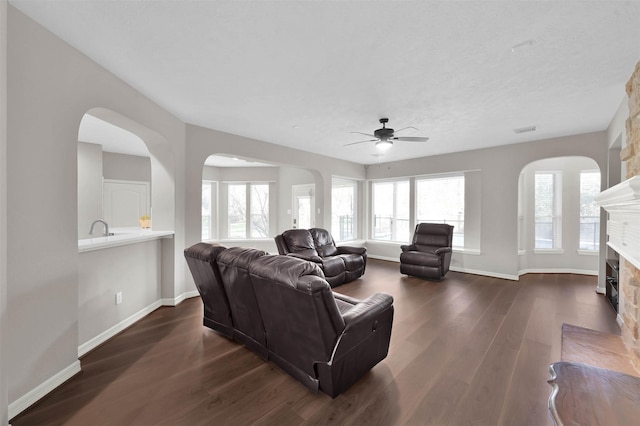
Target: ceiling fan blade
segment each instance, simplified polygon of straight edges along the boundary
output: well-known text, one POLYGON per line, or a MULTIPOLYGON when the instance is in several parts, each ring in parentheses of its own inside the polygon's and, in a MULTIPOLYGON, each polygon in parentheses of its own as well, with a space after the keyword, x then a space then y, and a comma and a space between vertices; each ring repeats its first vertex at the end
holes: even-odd
POLYGON ((409 127, 400 128, 402 129, 395 130, 395 134, 396 133, 407 130, 412 129, 410 130, 418 131, 419 129, 415 127, 411 126, 407 126, 409 127))
POLYGON ((408 142, 425 142, 429 140, 429 138, 427 137, 393 137, 392 140, 408 142))
POLYGON ((351 132, 349 133, 359 134, 370 137, 376 138, 376 136, 371 134, 360 132, 351 132))
POLYGON ((371 140, 367 140, 361 141, 350 143, 344 145, 342 146, 347 146, 359 144, 369 142, 374 142, 378 140, 379 139, 375 139, 371 140))

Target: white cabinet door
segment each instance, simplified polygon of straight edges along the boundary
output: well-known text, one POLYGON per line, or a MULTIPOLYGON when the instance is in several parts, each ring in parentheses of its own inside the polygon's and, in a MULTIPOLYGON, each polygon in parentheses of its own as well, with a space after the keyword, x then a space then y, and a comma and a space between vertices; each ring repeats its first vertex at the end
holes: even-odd
POLYGON ((140 217, 144 215, 150 215, 150 184, 146 182, 131 181, 105 180, 103 186, 103 212, 104 220, 108 223, 110 227, 138 227, 140 217))

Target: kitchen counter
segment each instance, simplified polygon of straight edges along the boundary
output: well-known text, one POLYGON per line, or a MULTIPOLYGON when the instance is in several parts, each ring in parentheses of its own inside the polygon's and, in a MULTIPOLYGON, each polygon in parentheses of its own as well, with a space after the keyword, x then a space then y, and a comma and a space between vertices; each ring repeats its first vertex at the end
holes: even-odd
POLYGON ((102 236, 78 240, 78 253, 126 245, 163 238, 173 238, 174 231, 158 231, 146 229, 134 228, 115 228, 109 230, 115 234, 111 236, 102 236))

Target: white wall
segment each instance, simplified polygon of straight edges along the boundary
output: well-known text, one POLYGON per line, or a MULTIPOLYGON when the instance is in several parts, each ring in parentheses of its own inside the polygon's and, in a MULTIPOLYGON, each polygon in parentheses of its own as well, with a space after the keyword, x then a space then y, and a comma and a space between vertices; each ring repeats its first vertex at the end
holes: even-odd
POLYGON ((78 187, 77 201, 78 205, 78 239, 88 238, 90 226, 94 220, 103 218, 103 166, 102 149, 101 145, 79 142, 77 155, 78 187))
POLYGON ((7 186, 6 176, 7 114, 7 18, 7 0, 0 0, 0 425, 8 424, 7 372, 9 365, 6 354, 8 342, 7 333, 7 282, 6 278, 7 242, 6 216, 7 210, 6 190, 7 186))
POLYGON ((186 172, 187 186, 186 230, 187 246, 199 241, 200 237, 199 223, 200 217, 202 166, 198 167, 196 165, 203 165, 208 155, 221 154, 253 159, 281 166, 288 166, 307 170, 313 175, 316 186, 316 206, 322 209, 315 222, 320 226, 325 223, 330 224, 331 179, 333 175, 348 177, 356 179, 363 179, 365 175, 365 168, 361 165, 328 157, 227 133, 187 124, 186 129, 186 160, 189 165, 186 172))
POLYGON ((524 206, 523 217, 524 222, 522 240, 526 244, 520 247, 523 251, 520 255, 520 274, 531 272, 561 272, 578 273, 598 275, 599 254, 579 254, 579 243, 580 231, 579 227, 580 199, 580 171, 598 170, 598 166, 592 159, 584 157, 562 157, 536 161, 526 166, 523 170, 523 190, 519 195, 524 206), (561 212, 562 222, 561 245, 562 253, 543 253, 534 251, 535 239, 535 218, 534 209, 535 175, 537 171, 556 171, 561 173, 561 212))
MULTIPOLYGON (((601 170, 606 168, 606 136, 604 132, 593 133, 470 151, 381 164, 367 168, 367 179, 378 179, 441 173, 463 170, 479 170, 482 176, 481 201, 480 255, 453 252, 452 267, 461 271, 478 272, 494 276, 514 279, 518 277, 517 223, 518 177, 523 167, 533 161, 545 158, 563 156, 583 156, 594 159, 601 170)), ((393 253, 399 257, 399 244, 372 244, 368 241, 367 245, 370 255, 388 257, 393 253)))
POLYGON ((146 157, 107 152, 102 152, 102 169, 104 178, 108 179, 138 181, 151 182, 152 179, 150 158, 146 157))
POLYGON ((78 328, 78 291, 77 206, 77 140, 80 121, 86 112, 133 132, 144 140, 150 150, 153 175, 154 228, 175 230, 175 238, 167 249, 171 252, 170 262, 163 264, 162 279, 163 297, 174 298, 184 292, 186 272, 182 252, 184 245, 184 194, 174 188, 184 188, 184 124, 166 111, 28 18, 12 6, 8 6, 7 99, 7 157, 12 158, 7 167, 7 205, 12 206, 7 215, 7 244, 10 248, 7 257, 7 316, 12 326, 6 339, 7 357, 3 372, 6 376, 9 402, 13 404, 33 392, 59 373, 72 371, 77 362, 78 328))
POLYGON ((161 240, 154 240, 139 243, 80 253, 78 279, 79 283, 78 300, 78 347, 89 344, 103 333, 134 315, 161 301, 161 240), (115 305, 115 295, 118 291, 123 293, 123 303, 115 305))

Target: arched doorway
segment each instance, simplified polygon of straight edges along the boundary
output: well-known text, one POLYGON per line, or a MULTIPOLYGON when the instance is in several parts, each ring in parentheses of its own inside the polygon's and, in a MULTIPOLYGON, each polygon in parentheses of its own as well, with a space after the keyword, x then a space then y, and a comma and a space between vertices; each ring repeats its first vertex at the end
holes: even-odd
POLYGON ((580 156, 569 156, 544 159, 535 161, 525 166, 519 175, 518 219, 519 275, 534 272, 563 272, 598 275, 600 234, 600 209, 593 199, 601 190, 601 174, 598 164, 592 159, 580 156))

